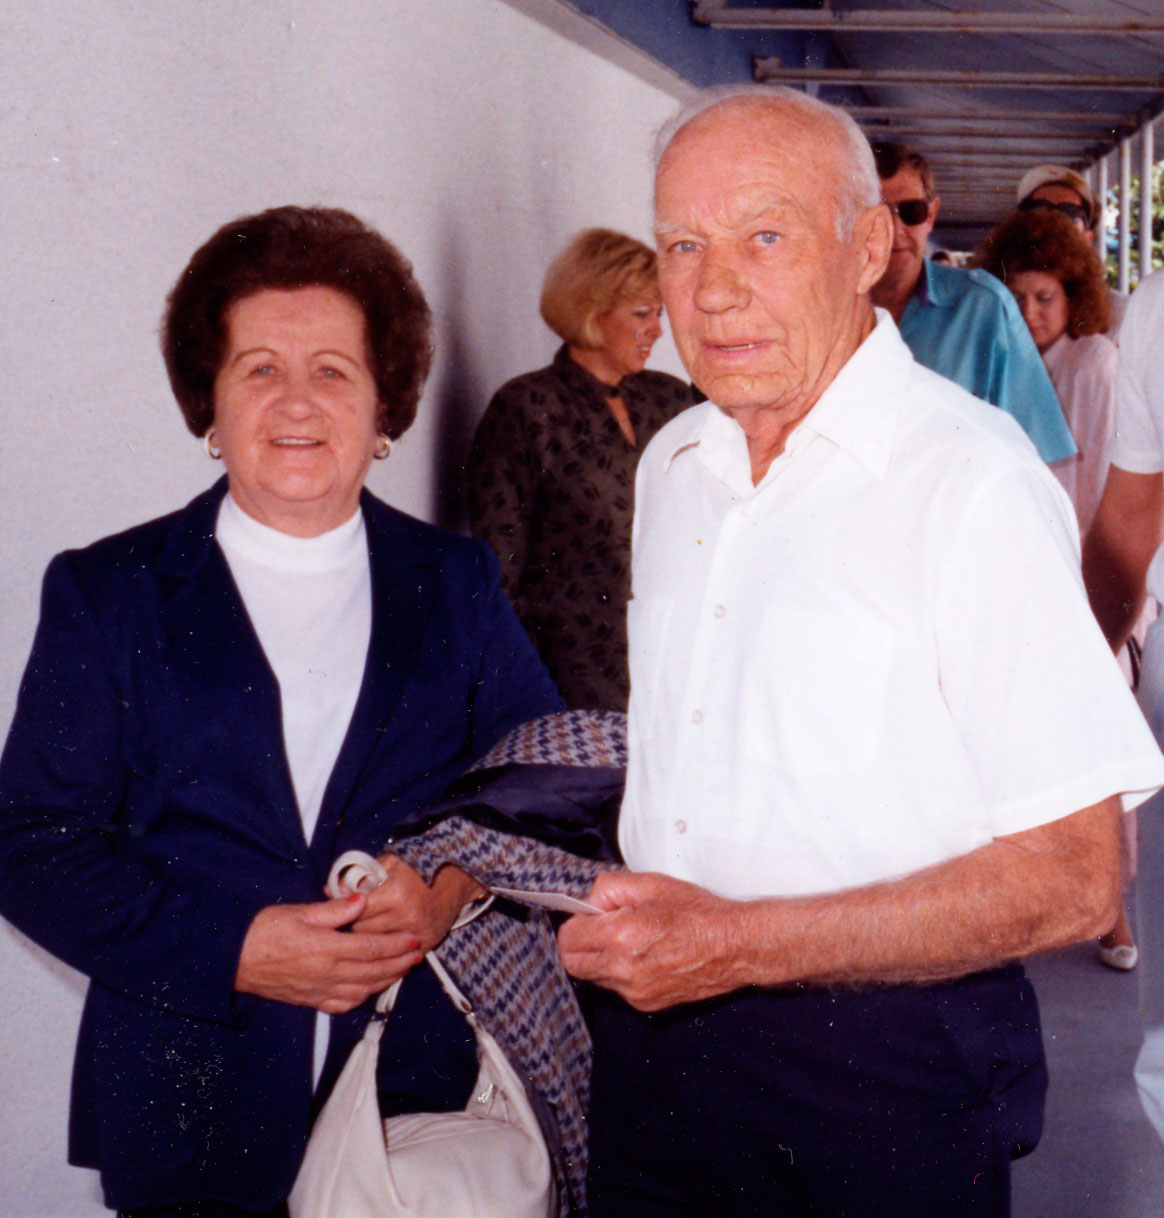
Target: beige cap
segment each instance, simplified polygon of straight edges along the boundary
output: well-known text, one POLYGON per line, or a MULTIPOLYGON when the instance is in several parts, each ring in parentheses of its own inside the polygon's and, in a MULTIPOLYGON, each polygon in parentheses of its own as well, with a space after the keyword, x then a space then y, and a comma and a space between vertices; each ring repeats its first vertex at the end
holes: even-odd
POLYGON ((1020 203, 1040 188, 1047 185, 1056 184, 1070 188, 1081 196, 1087 211, 1087 221, 1089 225, 1094 221, 1096 213, 1095 197, 1086 179, 1075 171, 1063 166, 1051 164, 1044 164, 1032 168, 1024 174, 1018 185, 1016 193, 1016 203, 1020 203))

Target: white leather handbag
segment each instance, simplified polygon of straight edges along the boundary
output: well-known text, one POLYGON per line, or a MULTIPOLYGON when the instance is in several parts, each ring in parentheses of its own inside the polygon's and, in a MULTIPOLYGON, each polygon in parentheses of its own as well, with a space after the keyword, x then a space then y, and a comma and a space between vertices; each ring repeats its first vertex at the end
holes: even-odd
POLYGON ((481 1026, 470 1005, 433 953, 425 959, 473 1030, 478 1044, 479 1075, 465 1110, 381 1118, 376 1091, 376 1065, 383 1026, 392 1009, 400 983, 396 982, 377 999, 376 1014, 349 1058, 310 1135, 303 1163, 289 1198, 290 1218, 554 1218, 558 1211, 554 1179, 545 1142, 523 1086, 496 1040, 481 1026))

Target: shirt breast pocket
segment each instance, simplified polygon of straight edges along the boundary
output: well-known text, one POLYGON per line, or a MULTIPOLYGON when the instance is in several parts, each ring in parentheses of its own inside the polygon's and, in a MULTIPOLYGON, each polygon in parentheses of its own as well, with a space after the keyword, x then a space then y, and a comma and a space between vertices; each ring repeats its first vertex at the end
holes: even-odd
POLYGON ((853 614, 813 613, 803 606, 770 606, 762 616, 761 637, 756 640, 755 659, 743 672, 740 710, 747 754, 795 775, 805 776, 867 770, 875 764, 883 729, 892 655, 892 632, 889 623, 853 614))

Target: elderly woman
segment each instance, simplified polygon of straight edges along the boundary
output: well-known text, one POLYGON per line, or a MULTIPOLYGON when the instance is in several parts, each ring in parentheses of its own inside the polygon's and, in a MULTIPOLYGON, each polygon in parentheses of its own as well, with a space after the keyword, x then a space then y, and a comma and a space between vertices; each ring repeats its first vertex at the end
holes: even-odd
POLYGON ((313 1115, 367 1016, 353 1008, 407 973, 381 1054, 380 1097, 385 1113, 453 1109, 463 1106, 477 1076, 474 1037, 428 970, 410 971, 479 889, 461 870, 444 866, 429 883, 388 855, 389 881, 370 895, 322 899, 330 861, 349 847, 378 853, 398 822, 425 805, 514 725, 560 707, 559 698, 500 588, 496 562, 486 544, 458 538, 396 512, 363 490, 369 467, 412 422, 430 358, 430 312, 406 262, 386 240, 346 212, 284 207, 226 224, 194 256, 170 295, 162 336, 167 369, 185 421, 226 475, 182 510, 54 559, 46 574, 40 622, 0 770, 0 911, 28 935, 91 979, 76 1054, 69 1159, 100 1169, 107 1203, 126 1214, 212 1216, 283 1213, 313 1115))
MULTIPOLYGON (((1016 211, 990 233, 976 257, 976 263, 1003 281, 1013 293, 1049 373, 1079 453, 1050 466, 1075 506, 1081 536, 1090 528, 1100 501, 1108 469, 1107 447, 1115 425, 1118 349, 1105 335, 1111 327, 1112 311, 1104 268, 1090 241, 1071 219, 1049 205, 1016 211)), ((1137 952, 1127 915, 1122 911, 1114 928, 1099 941, 1099 959, 1116 970, 1130 970, 1137 962, 1137 952)), ((1144 620, 1136 633, 1141 642, 1148 623, 1144 620)), ((1124 823, 1134 846, 1134 831, 1130 820, 1124 823)))
POLYGON ((603 228, 579 233, 548 267, 540 304, 542 319, 564 341, 550 366, 506 382, 493 397, 477 430, 469 462, 470 514, 475 535, 489 541, 501 559, 503 587, 571 708, 627 709, 626 619, 634 475, 641 449, 668 420, 694 401, 690 387, 672 376, 643 369, 660 332, 661 304, 654 251, 634 239, 603 228))

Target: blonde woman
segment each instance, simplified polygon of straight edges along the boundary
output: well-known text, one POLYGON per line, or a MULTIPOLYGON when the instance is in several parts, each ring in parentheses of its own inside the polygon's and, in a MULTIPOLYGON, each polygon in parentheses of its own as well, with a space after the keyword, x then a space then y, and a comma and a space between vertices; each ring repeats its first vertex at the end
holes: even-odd
POLYGON ((510 380, 493 397, 478 428, 469 462, 470 514, 475 535, 490 541, 502 564, 502 583, 570 708, 626 710, 628 694, 625 615, 629 591, 630 541, 635 467, 646 443, 672 417, 695 400, 689 386, 671 375, 643 370, 661 332, 661 303, 654 250, 630 237, 604 228, 580 232, 548 267, 540 304, 542 318, 564 342, 548 367, 510 380))

